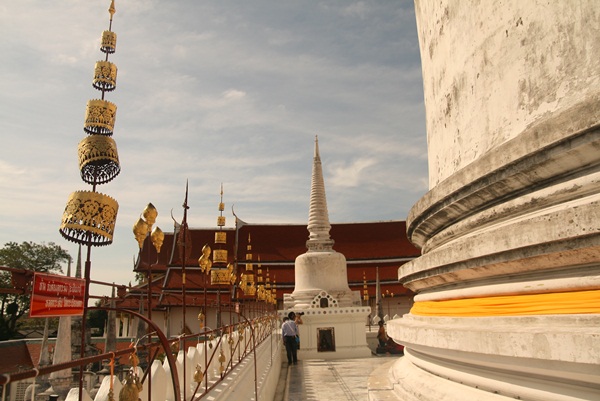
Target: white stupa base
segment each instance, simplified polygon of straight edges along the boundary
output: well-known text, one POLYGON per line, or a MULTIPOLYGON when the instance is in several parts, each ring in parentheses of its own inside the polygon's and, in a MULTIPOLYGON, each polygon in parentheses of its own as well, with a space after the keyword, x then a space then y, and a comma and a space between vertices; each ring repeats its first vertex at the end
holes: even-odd
MULTIPOLYGON (((294 309, 294 313, 304 312, 302 319, 303 323, 299 325, 300 333, 300 348, 298 355, 299 360, 318 359, 345 359, 369 357, 372 353, 367 344, 365 326, 371 311, 371 307, 361 306, 341 308, 312 308, 304 310, 294 309)), ((283 310, 278 312, 283 319, 291 310, 283 310)))

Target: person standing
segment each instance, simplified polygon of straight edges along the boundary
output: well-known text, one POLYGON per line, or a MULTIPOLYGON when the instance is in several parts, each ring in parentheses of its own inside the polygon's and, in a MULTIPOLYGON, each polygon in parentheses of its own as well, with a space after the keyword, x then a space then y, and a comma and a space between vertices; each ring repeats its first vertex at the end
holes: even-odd
POLYGON ((297 364, 297 343, 296 338, 299 334, 297 325, 295 321, 296 316, 294 312, 290 312, 288 315, 289 320, 285 321, 282 325, 282 334, 287 356, 288 362, 289 365, 293 364, 297 364))

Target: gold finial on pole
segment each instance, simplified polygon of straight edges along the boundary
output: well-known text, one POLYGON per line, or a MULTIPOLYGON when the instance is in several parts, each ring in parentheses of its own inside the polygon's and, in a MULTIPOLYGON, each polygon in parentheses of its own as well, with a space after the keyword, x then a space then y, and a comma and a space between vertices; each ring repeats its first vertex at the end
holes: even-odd
POLYGON ((110 18, 112 21, 112 18, 116 11, 115 7, 114 0, 112 0, 110 6, 108 10, 110 14, 110 18))

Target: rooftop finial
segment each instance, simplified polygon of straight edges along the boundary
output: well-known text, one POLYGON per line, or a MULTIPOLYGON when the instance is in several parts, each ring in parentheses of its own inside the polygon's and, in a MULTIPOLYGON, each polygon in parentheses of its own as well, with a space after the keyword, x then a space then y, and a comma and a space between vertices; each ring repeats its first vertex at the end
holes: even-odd
POLYGON ((116 11, 114 0, 112 0, 108 10, 109 11, 111 20, 116 11))

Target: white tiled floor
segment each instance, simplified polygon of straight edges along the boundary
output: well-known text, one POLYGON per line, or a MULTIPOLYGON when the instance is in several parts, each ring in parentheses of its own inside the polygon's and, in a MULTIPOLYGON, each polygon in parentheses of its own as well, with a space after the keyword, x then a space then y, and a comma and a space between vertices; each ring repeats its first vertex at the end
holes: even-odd
POLYGON ((287 371, 286 401, 321 401, 356 400, 360 401, 368 399, 367 385, 370 374, 383 363, 390 362, 392 358, 398 358, 398 356, 391 356, 374 356, 370 358, 338 360, 315 360, 299 361, 297 365, 287 367, 287 363, 284 364, 287 371))

